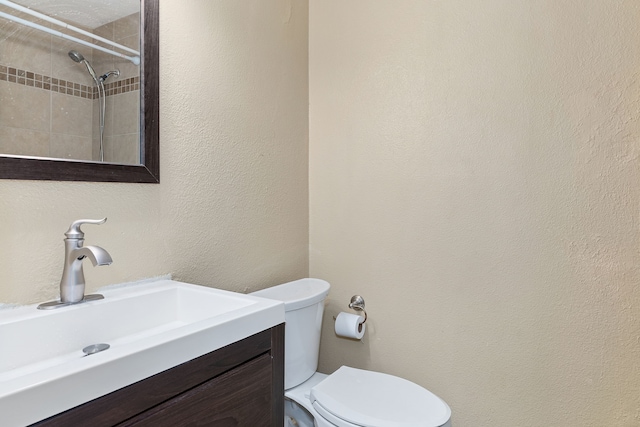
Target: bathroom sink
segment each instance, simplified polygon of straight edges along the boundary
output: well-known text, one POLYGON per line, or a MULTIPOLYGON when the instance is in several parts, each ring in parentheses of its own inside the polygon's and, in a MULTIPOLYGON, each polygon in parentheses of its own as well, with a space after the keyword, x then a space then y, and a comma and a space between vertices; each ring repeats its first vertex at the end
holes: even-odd
POLYGON ((47 311, 37 310, 36 305, 0 310, 0 341, 3 349, 0 353, 0 410, 4 426, 30 424, 96 398, 284 322, 284 309, 282 303, 252 296, 168 280, 158 280, 101 290, 104 299, 47 311), (108 349, 86 355, 83 349, 96 344, 108 344, 108 349))

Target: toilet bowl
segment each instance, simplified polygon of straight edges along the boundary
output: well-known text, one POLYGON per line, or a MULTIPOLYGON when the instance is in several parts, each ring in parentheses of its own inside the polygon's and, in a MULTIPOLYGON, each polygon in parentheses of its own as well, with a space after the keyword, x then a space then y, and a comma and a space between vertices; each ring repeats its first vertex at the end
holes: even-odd
POLYGON ((451 427, 451 410, 443 400, 423 387, 404 379, 386 374, 343 366, 330 375, 316 372, 317 367, 324 302, 331 286, 325 280, 307 278, 287 283, 251 293, 255 296, 282 301, 285 305, 285 427, 451 427))

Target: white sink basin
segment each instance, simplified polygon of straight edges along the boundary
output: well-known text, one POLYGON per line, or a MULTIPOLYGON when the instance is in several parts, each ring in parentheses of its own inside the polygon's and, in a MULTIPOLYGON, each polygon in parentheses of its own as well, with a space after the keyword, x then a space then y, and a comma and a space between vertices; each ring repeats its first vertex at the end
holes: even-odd
POLYGON ((76 406, 284 322, 284 308, 282 303, 252 296, 167 280, 159 280, 135 285, 101 291, 106 299, 50 310, 37 310, 35 305, 0 311, 0 412, 3 426, 20 426, 35 422, 76 406), (87 356, 81 350, 91 344, 109 344, 109 349, 87 356))

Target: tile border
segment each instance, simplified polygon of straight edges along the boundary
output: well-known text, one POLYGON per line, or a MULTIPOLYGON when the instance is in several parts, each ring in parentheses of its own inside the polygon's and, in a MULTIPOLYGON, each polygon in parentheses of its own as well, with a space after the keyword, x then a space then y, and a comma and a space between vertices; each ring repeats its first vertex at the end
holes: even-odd
MULTIPOLYGON (((98 91, 96 86, 89 86, 52 77, 9 66, 0 64, 0 81, 5 81, 35 88, 93 100, 98 99, 98 91)), ((141 89, 140 88, 140 78, 137 76, 114 81, 105 85, 106 96, 111 96, 141 89)))

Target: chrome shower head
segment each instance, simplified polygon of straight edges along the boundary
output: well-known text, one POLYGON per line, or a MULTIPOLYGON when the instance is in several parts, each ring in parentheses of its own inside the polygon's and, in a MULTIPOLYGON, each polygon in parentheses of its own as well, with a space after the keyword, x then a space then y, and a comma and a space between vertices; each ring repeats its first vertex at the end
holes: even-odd
POLYGON ((69 57, 75 62, 78 63, 80 63, 85 60, 85 59, 82 54, 74 50, 72 50, 68 52, 69 57))
POLYGON ((93 68, 90 64, 84 57, 83 55, 78 52, 74 50, 72 50, 68 52, 69 57, 75 62, 78 63, 82 63, 86 66, 87 70, 97 85, 99 84, 99 80, 98 77, 93 68))

